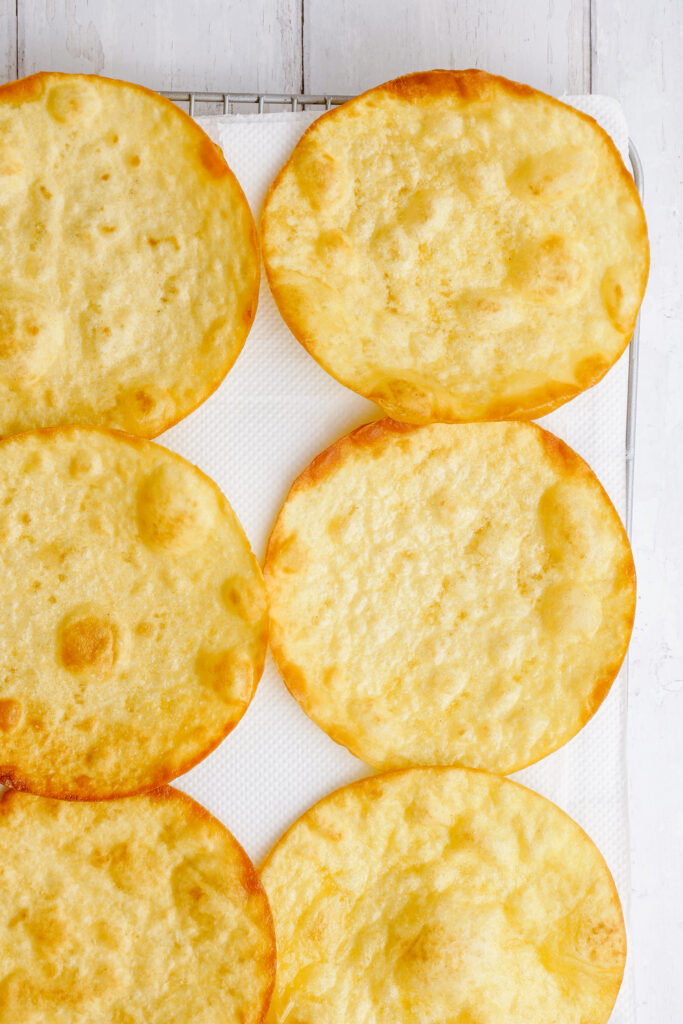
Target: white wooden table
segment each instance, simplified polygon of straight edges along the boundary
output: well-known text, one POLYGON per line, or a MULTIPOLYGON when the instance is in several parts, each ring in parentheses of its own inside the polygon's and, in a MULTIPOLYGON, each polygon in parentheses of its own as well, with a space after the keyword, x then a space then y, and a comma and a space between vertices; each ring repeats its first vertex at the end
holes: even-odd
POLYGON ((633 871, 631 950, 634 955, 639 1024, 676 1024, 683 1019, 683 972, 678 959, 683 947, 683 496, 683 225, 680 217, 683 171, 683 3, 679 0, 522 0, 197 0, 0 0, 0 81, 47 69, 99 73, 129 79, 158 89, 353 93, 406 71, 435 67, 481 67, 528 83, 555 94, 594 91, 620 99, 645 166, 646 204, 652 250, 652 271, 643 313, 638 413, 634 544, 639 583, 638 611, 630 658, 629 752, 633 871))

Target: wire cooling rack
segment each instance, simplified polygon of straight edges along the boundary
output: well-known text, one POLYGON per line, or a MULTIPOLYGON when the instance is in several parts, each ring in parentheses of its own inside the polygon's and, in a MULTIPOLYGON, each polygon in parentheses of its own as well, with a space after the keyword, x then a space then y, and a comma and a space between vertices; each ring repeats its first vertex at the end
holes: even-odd
POLYGON ((192 92, 175 91, 161 93, 178 105, 192 116, 241 113, 263 113, 287 111, 295 112, 303 110, 328 110, 343 103, 352 97, 347 95, 323 94, 224 93, 192 92))
MULTIPOLYGON (((325 112, 353 97, 347 95, 327 94, 289 94, 171 91, 162 93, 192 116, 224 114, 258 114, 287 111, 295 112, 305 110, 325 112)), ((625 462, 625 527, 630 538, 632 531, 634 484, 634 471, 638 362, 640 335, 640 318, 639 316, 629 347, 629 364, 624 456, 625 462)), ((635 144, 629 138, 629 157, 635 184, 642 202, 644 196, 644 176, 642 164, 635 144)))

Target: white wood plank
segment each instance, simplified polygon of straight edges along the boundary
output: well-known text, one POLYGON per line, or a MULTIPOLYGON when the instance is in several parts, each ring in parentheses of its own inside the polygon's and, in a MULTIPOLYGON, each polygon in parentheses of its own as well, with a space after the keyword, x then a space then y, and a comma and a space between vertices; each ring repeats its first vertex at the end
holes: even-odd
POLYGON ((0 0, 0 82, 15 79, 17 72, 16 54, 17 50, 17 27, 16 0, 0 0))
POLYGON ((299 91, 301 84, 301 0, 193 0, 116 0, 115 4, 97 0, 19 0, 19 71, 21 75, 44 69, 96 73, 136 81, 157 89, 191 89, 199 91, 299 91))
POLYGON ((683 305, 680 276, 683 263, 683 224, 681 213, 683 166, 683 122, 680 111, 683 82, 681 51, 683 21, 680 0, 661 0, 657 4, 595 0, 593 74, 594 91, 615 95, 622 102, 644 165, 646 201, 653 264, 642 317, 635 476, 634 550, 639 586, 638 610, 630 657, 629 746, 633 872, 631 947, 635 969, 639 1024, 656 1024, 681 1020, 683 985, 680 957, 683 940, 683 534, 683 404, 680 397, 683 378, 683 305))
POLYGON ((584 92, 589 90, 590 22, 590 0, 458 0, 371 0, 304 0, 304 64, 307 90, 354 93, 409 71, 439 67, 459 68, 478 67, 524 82, 555 94, 584 92))

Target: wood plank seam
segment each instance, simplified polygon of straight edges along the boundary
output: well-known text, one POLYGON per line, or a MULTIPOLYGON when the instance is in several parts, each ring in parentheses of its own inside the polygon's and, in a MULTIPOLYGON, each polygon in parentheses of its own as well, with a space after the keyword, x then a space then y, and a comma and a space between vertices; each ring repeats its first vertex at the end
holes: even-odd
POLYGON ((308 90, 310 80, 310 76, 307 66, 307 45, 305 35, 305 21, 307 10, 307 0, 301 0, 301 16, 300 20, 301 36, 300 44, 301 56, 301 93, 305 94, 308 90))

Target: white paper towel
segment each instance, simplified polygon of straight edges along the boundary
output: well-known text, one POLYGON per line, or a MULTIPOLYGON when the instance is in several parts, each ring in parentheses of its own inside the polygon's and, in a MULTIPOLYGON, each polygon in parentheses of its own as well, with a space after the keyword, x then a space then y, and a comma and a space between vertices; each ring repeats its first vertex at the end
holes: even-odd
MULTIPOLYGON (((378 416, 377 407, 344 388, 325 373, 293 338, 278 314, 264 278, 257 317, 242 354, 218 391, 198 410, 159 439, 198 465, 218 483, 236 510, 259 558, 263 557, 268 534, 292 479, 327 445, 353 427, 378 416)), ((226 823, 257 863, 288 824, 316 800, 341 785, 369 773, 367 767, 327 737, 304 714, 289 695, 270 659, 256 695, 242 722, 213 754, 177 783, 226 823)), ((570 744, 515 777, 555 801, 584 827, 601 849, 614 875, 627 912, 630 892, 625 762, 626 678, 624 670, 594 718, 570 744)), ((625 501, 625 431, 628 367, 625 355, 600 384, 541 421, 579 452, 594 469, 623 517, 625 501)), ((282 113, 198 118, 199 123, 223 149, 257 217, 267 188, 305 127, 319 114, 282 113)), ((592 115, 612 135, 628 167, 628 131, 620 106, 605 96, 564 97, 565 101, 592 115)), ((635 1009, 629 971, 612 1018, 613 1024, 632 1024, 635 1009)))

